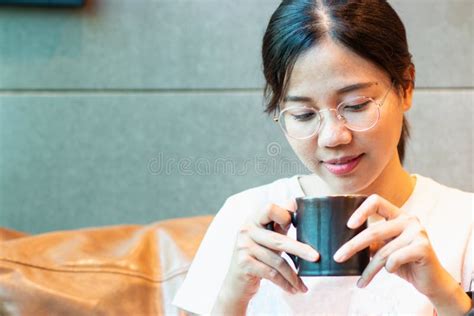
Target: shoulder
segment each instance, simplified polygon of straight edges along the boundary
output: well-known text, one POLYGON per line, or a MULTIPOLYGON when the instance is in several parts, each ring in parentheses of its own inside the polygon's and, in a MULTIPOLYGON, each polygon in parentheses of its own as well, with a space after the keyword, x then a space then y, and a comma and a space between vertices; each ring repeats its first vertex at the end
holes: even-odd
POLYGON ((446 207, 449 209, 456 209, 460 211, 471 213, 474 208, 474 193, 464 191, 444 185, 430 178, 418 175, 416 175, 417 181, 415 198, 419 200, 431 200, 436 207, 446 207))
POLYGON ((472 216, 474 213, 474 193, 464 191, 444 185, 430 178, 417 175, 417 180, 419 185, 417 185, 417 199, 428 201, 431 200, 435 210, 443 211, 444 215, 448 212, 452 215, 455 215, 470 219, 468 222, 472 222, 472 216))

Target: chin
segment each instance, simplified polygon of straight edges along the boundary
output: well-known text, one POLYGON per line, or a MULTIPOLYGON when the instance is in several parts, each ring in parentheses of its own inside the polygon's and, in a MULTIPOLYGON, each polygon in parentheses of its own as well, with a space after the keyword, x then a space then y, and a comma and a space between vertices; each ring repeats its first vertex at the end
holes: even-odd
POLYGON ((365 187, 352 182, 344 182, 338 181, 335 183, 328 183, 332 191, 336 194, 362 194, 365 187))
POLYGON ((320 177, 328 184, 330 190, 335 194, 367 194, 366 191, 369 186, 371 182, 366 176, 362 176, 355 174, 344 176, 334 176, 336 175, 326 173, 320 177))

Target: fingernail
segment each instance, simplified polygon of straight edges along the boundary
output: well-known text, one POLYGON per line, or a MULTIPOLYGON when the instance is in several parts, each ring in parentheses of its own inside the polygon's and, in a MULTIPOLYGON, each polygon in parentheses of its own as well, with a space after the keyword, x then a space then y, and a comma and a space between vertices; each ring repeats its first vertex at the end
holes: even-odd
POLYGON ((305 293, 309 290, 308 289, 305 285, 305 284, 301 282, 300 288, 303 293, 305 293))
POLYGON ((359 280, 357 282, 357 287, 362 288, 365 286, 365 280, 364 282, 363 278, 359 278, 359 280))
POLYGON ((313 251, 312 254, 312 258, 314 262, 318 261, 320 256, 318 252, 317 251, 313 251))
POLYGON ((320 255, 319 254, 316 250, 312 249, 307 253, 307 255, 304 259, 308 261, 315 262, 318 260, 320 255))
POLYGON ((354 227, 356 223, 354 218, 352 217, 348 220, 347 225, 349 228, 353 228, 354 227))
POLYGON ((292 294, 297 294, 298 292, 299 291, 295 288, 293 287, 292 286, 290 290, 292 294))
POLYGON ((333 257, 333 258, 336 262, 340 262, 343 261, 344 257, 341 250, 337 250, 333 257))

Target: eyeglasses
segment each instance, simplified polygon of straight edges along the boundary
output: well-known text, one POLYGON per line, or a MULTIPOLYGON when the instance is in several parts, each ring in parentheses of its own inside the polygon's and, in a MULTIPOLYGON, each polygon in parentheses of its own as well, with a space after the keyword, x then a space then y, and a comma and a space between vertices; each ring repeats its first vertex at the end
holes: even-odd
POLYGON ((287 108, 280 112, 279 117, 274 117, 274 121, 278 122, 284 133, 291 138, 302 140, 315 136, 319 131, 322 121, 322 113, 334 111, 338 120, 342 121, 347 128, 353 131, 366 131, 372 128, 378 123, 380 116, 380 109, 393 85, 392 83, 380 103, 369 97, 362 96, 358 96, 350 100, 342 102, 334 109, 315 110, 314 108, 303 106, 296 106, 287 108))

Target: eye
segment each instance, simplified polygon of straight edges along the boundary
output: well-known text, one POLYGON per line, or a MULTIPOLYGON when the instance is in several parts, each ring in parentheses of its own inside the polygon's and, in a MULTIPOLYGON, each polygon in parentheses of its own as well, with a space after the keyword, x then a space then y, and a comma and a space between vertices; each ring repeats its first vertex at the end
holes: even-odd
POLYGON ((358 112, 363 111, 369 108, 372 101, 369 99, 363 99, 365 100, 361 100, 346 104, 343 104, 340 109, 341 111, 346 112, 358 112))
POLYGON ((302 122, 311 120, 316 116, 315 112, 313 112, 307 111, 309 112, 292 113, 288 113, 291 117, 293 119, 297 121, 301 121, 302 122))

